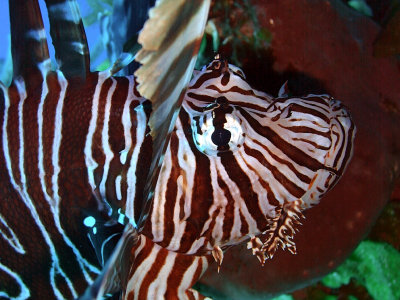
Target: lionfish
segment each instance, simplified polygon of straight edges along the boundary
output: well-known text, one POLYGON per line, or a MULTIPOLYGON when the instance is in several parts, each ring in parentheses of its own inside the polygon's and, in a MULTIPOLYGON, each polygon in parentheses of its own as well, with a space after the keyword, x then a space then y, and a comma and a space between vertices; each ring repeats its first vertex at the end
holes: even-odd
POLYGON ((214 259, 221 266, 224 249, 248 240, 248 246, 263 264, 280 247, 296 253, 293 237, 305 209, 317 204, 321 198, 341 177, 352 155, 353 141, 356 129, 346 108, 338 101, 327 95, 309 95, 302 97, 289 97, 284 86, 277 98, 251 88, 241 70, 218 57, 200 71, 192 71, 209 10, 210 1, 158 1, 139 36, 142 48, 134 57, 142 65, 133 76, 118 77, 113 74, 125 64, 123 58, 107 71, 91 73, 87 43, 77 3, 72 0, 46 0, 58 68, 52 69, 38 1, 14 0, 10 2, 13 67, 13 81, 9 87, 0 84, 0 297, 19 299, 99 299, 103 297, 130 299, 205 299, 192 287, 214 259))

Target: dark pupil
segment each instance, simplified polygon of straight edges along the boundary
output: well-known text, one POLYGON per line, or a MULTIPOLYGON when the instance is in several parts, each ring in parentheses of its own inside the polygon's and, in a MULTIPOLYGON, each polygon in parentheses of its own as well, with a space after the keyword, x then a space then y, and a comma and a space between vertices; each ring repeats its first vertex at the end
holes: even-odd
POLYGON ((231 138, 231 134, 230 131, 222 128, 223 129, 215 129, 211 137, 212 142, 217 146, 223 146, 228 144, 231 138))

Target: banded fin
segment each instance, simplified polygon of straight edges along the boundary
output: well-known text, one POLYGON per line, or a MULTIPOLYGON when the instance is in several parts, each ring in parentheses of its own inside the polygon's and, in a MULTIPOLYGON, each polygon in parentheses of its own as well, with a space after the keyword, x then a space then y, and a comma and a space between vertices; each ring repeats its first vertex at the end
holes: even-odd
POLYGON ((86 78, 86 74, 90 71, 90 58, 86 36, 81 17, 78 5, 75 0, 46 0, 50 24, 50 32, 55 50, 55 53, 60 69, 67 78, 78 76, 82 78, 86 78))
POLYGON ((140 66, 140 64, 134 60, 136 54, 141 47, 137 42, 139 33, 148 17, 148 12, 155 4, 155 0, 128 1, 124 0, 114 0, 113 3, 112 16, 111 21, 107 29, 109 33, 109 39, 106 41, 107 45, 107 50, 110 61, 115 62, 111 69, 111 74, 119 73, 119 75, 132 75, 140 66), (128 11, 135 13, 129 14, 125 13, 128 11), (132 37, 127 42, 126 37, 132 37), (120 18, 123 14, 124 18, 120 18), (122 72, 119 72, 122 68, 122 72))
POLYGON ((135 60, 143 64, 135 73, 139 84, 138 89, 141 94, 152 102, 152 112, 149 123, 153 140, 153 150, 151 164, 143 196, 144 201, 143 205, 135 205, 135 216, 137 209, 141 216, 137 223, 140 229, 143 225, 149 211, 152 197, 164 153, 168 144, 168 137, 174 126, 184 93, 192 74, 206 23, 210 4, 210 0, 197 0, 193 1, 175 0, 159 0, 149 13, 149 18, 139 36, 138 41, 143 47, 136 56, 135 60))
MULTIPOLYGON (((21 76, 26 77, 33 69, 37 69, 39 64, 45 61, 49 60, 49 52, 46 38, 46 34, 39 5, 37 0, 32 0, 28 1, 24 0, 14 0, 9 2, 10 21, 11 31, 11 47, 13 63, 13 79, 21 76)), ((49 68, 50 64, 43 64, 49 68)))

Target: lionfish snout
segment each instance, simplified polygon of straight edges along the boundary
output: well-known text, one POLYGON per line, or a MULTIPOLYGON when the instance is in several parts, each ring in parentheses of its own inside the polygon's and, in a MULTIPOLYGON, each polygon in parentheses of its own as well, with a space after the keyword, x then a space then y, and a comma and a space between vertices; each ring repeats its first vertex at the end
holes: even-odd
POLYGON ((352 157, 354 140, 356 129, 348 110, 339 100, 327 95, 315 95, 311 94, 306 96, 289 98, 285 97, 276 98, 269 108, 266 116, 269 121, 268 125, 279 137, 280 148, 284 151, 285 155, 289 157, 298 165, 306 167, 302 173, 307 174, 309 178, 305 192, 301 198, 306 208, 317 203, 325 193, 333 187, 340 178, 352 157))

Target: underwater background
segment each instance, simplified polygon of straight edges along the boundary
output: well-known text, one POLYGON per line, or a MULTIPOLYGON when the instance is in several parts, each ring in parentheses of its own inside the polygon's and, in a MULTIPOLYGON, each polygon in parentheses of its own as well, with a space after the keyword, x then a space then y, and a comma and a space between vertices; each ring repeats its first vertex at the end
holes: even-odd
MULTIPOLYGON (((289 89, 293 95, 328 93, 341 100, 350 108, 358 129, 353 160, 341 181, 317 206, 305 212, 306 219, 295 239, 299 253, 294 256, 282 250, 262 268, 244 244, 227 250, 219 275, 213 264, 197 285, 197 290, 216 299, 339 299, 400 299, 400 97, 400 0, 358 1, 323 0, 239 1, 219 0, 213 2, 197 65, 201 66, 211 61, 216 51, 242 68, 252 86, 275 96, 283 82, 288 81, 289 89)), ((92 69, 104 70, 116 59, 123 48, 129 48, 135 41, 137 31, 153 1, 144 1, 133 10, 123 9, 132 5, 132 1, 80 0, 79 4, 84 21, 91 54, 92 69)), ((6 84, 10 81, 11 67, 9 25, 7 0, 0 1, 0 80, 6 84)), ((135 68, 134 64, 121 73, 132 73, 135 68)), ((43 9, 45 28, 49 28, 45 9, 43 9)))

